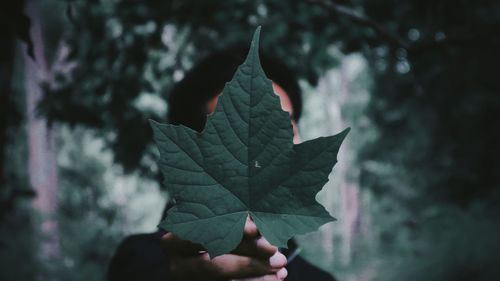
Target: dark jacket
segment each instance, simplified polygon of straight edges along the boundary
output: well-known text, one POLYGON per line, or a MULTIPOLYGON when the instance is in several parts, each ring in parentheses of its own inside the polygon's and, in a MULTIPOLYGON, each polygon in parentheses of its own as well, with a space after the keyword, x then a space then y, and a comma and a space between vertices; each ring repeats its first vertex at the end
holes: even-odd
MULTIPOLYGON (((160 242, 161 235, 159 231, 158 233, 141 234, 129 236, 120 244, 111 261, 108 272, 108 281, 167 281, 171 280, 168 273, 168 255, 162 249, 160 242)), ((314 281, 335 281, 335 279, 325 272, 312 265, 298 255, 286 266, 288 273, 287 281, 297 281, 301 280, 314 281)))

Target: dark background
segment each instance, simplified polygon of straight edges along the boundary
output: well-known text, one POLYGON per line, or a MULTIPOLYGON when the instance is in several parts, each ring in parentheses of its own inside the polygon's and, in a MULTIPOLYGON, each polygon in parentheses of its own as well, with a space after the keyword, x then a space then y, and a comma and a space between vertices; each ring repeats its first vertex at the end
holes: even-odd
POLYGON ((306 103, 301 129, 304 138, 337 132, 348 126, 353 128, 339 163, 343 162, 322 201, 339 221, 312 235, 319 239, 300 239, 306 257, 344 280, 500 280, 500 227, 499 223, 500 183, 500 115, 500 2, 493 0, 474 1, 446 0, 363 0, 175 1, 159 0, 143 1, 14 0, 0 3, 0 280, 103 280, 110 256, 125 234, 154 230, 166 196, 157 183, 156 151, 147 119, 164 120, 168 107, 165 101, 169 90, 196 61, 213 51, 235 44, 248 44, 255 27, 262 24, 261 49, 287 63, 299 76, 306 103))

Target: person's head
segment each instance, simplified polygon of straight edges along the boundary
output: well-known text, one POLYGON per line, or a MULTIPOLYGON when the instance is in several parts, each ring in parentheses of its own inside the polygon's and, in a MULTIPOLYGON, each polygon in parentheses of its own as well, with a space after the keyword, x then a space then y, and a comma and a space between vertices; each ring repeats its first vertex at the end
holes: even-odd
MULTIPOLYGON (((208 114, 214 110, 217 100, 218 95, 222 92, 225 83, 231 80, 238 66, 243 63, 248 52, 248 48, 233 47, 216 52, 210 55, 195 65, 191 70, 187 72, 183 79, 175 85, 168 97, 169 111, 167 116, 169 123, 178 125, 181 124, 191 128, 199 132, 203 130, 206 120, 208 114)), ((260 51, 260 60, 264 71, 269 79, 273 81, 273 87, 275 92, 280 98, 282 109, 290 113, 295 135, 294 142, 298 142, 298 136, 295 125, 298 121, 301 115, 302 105, 301 93, 296 76, 283 62, 269 57, 260 51)), ((164 219, 168 210, 172 203, 168 202, 163 212, 162 219, 164 219)))
MULTIPOLYGON (((197 131, 202 131, 205 124, 207 114, 211 113, 215 107, 218 95, 222 92, 225 83, 231 80, 238 66, 243 63, 248 52, 248 48, 238 47, 233 47, 213 53, 199 62, 189 71, 188 71, 183 79, 175 85, 168 98, 169 107, 168 120, 170 124, 182 124, 191 128, 197 131)), ((264 71, 269 79, 273 81, 273 86, 275 93, 279 95, 283 109, 291 114, 292 122, 294 125, 299 119, 301 114, 302 104, 300 89, 295 75, 284 63, 276 59, 271 58, 264 53, 260 51, 260 60, 264 71)))

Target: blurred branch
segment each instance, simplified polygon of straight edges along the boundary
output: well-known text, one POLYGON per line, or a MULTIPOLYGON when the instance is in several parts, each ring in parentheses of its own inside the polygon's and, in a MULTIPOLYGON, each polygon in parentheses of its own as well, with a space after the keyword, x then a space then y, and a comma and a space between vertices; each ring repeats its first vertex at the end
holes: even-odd
POLYGON ((409 42, 400 36, 389 31, 383 25, 364 15, 348 7, 335 3, 335 1, 315 0, 308 0, 308 2, 322 7, 335 14, 346 17, 356 24, 370 28, 376 32, 383 40, 396 47, 400 47, 406 49, 409 53, 416 54, 424 53, 430 51, 434 51, 449 47, 477 48, 487 46, 487 44, 477 44, 477 42, 494 41, 497 35, 493 36, 493 34, 497 34, 500 27, 497 25, 477 27, 477 32, 470 32, 466 35, 460 34, 460 36, 448 36, 442 39, 438 39, 416 42, 409 42))
POLYGON ((340 5, 332 1, 328 2, 321 0, 308 0, 310 3, 319 5, 336 14, 341 15, 346 17, 355 23, 372 28, 374 31, 391 44, 396 46, 405 48, 409 48, 410 46, 404 39, 392 33, 385 28, 380 24, 373 20, 363 15, 352 9, 342 5, 340 5))
POLYGON ((466 34, 461 33, 460 36, 454 35, 450 35, 443 39, 439 40, 430 40, 422 42, 416 42, 410 46, 409 51, 414 54, 417 54, 426 52, 439 50, 448 47, 475 48, 480 48, 489 47, 493 44, 500 42, 500 24, 495 24, 491 25, 486 25, 475 28, 475 31, 471 31, 466 34))

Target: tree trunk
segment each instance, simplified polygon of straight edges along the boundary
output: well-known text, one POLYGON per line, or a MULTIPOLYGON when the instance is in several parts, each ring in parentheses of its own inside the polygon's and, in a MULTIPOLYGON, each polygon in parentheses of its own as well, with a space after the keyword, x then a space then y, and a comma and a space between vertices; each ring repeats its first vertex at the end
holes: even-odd
POLYGON ((49 264, 60 257, 59 233, 57 216, 58 206, 57 198, 58 192, 57 157, 57 152, 55 132, 55 128, 48 125, 45 118, 37 114, 37 105, 43 94, 40 82, 46 79, 48 75, 48 68, 45 58, 43 41, 38 2, 35 0, 27 1, 27 13, 32 21, 31 35, 34 45, 36 61, 35 61, 24 53, 25 77, 25 86, 27 109, 27 123, 29 154, 29 166, 30 184, 37 194, 33 204, 34 208, 40 216, 40 228, 41 242, 39 252, 41 259, 49 264))
MULTIPOLYGON (((337 215, 339 219, 336 223, 327 225, 323 231, 323 240, 322 245, 326 246, 326 259, 333 261, 335 251, 339 251, 340 262, 343 266, 347 266, 351 264, 354 252, 354 247, 359 230, 360 214, 360 207, 358 179, 353 177, 352 170, 357 168, 352 166, 353 159, 350 159, 353 150, 349 135, 343 143, 338 155, 339 160, 334 169, 334 179, 339 188, 339 193, 329 192, 325 194, 327 206, 334 206, 338 204, 338 211, 337 215), (337 232, 341 238, 340 249, 334 250, 333 238, 337 232), (349 177, 347 171, 351 171, 349 177), (337 196, 341 198, 335 200, 337 196)), ((343 58, 339 69, 335 71, 335 75, 327 74, 324 84, 325 90, 321 91, 324 96, 324 104, 328 117, 329 123, 328 134, 335 134, 348 127, 342 115, 341 110, 349 101, 352 95, 350 81, 351 77, 347 74, 348 62, 348 58, 343 58)))

